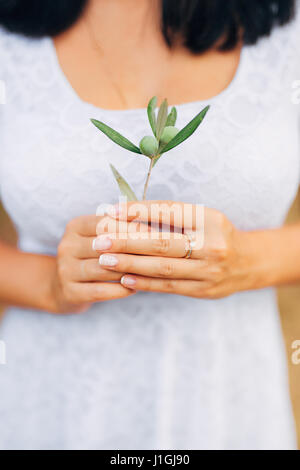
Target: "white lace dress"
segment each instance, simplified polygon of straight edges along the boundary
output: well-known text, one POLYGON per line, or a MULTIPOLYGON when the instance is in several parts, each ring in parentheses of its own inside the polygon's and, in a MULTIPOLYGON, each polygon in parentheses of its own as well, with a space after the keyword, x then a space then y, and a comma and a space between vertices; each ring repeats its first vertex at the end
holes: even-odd
MULTIPOLYGON (((0 339, 6 343, 7 364, 0 366, 0 449, 288 449, 296 447, 295 429, 288 388, 287 364, 275 292, 272 288, 259 291, 240 293, 225 299, 210 301, 152 293, 140 293, 130 298, 95 305, 84 315, 59 316, 17 308, 9 308, 0 327, 0 339)), ((89 118, 101 119, 136 142, 149 132, 145 110, 108 111, 81 101, 72 89, 60 69, 51 39, 30 40, 0 31, 0 78, 6 82, 6 104, 0 106, 0 172, 1 198, 19 232, 19 246, 24 251, 54 255, 67 222, 74 217, 93 213, 101 202, 117 202, 118 190, 109 169, 111 161, 141 194, 147 163, 113 144, 90 124, 89 118)), ((278 227, 282 224, 299 186, 300 162, 298 121, 300 106, 292 103, 293 82, 300 79, 300 58, 297 49, 300 37, 299 19, 251 47, 244 47, 236 78, 224 92, 207 102, 195 102, 179 106, 179 126, 183 125, 207 104, 211 104, 211 110, 197 134, 182 146, 162 158, 153 176, 149 198, 175 200, 204 204, 224 212, 238 228, 248 230, 278 227)))

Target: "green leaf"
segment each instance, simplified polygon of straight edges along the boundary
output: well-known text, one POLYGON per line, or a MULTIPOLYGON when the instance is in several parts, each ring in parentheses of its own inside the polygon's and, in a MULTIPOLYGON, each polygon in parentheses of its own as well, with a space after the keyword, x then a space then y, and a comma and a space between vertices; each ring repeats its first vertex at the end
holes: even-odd
POLYGON ((165 127, 171 126, 175 126, 177 119, 177 109, 174 107, 173 107, 167 119, 166 125, 165 127))
POLYGON ((162 102, 162 103, 159 110, 157 119, 156 134, 157 140, 159 141, 163 132, 164 128, 165 128, 168 116, 168 103, 166 99, 162 102))
POLYGON ((138 200, 135 194, 129 185, 112 164, 110 164, 111 169, 120 189, 121 193, 126 197, 127 197, 128 201, 136 201, 138 200))
POLYGON ((207 113, 211 106, 208 106, 200 112, 194 119, 175 136, 166 146, 160 146, 159 151, 159 155, 155 160, 153 166, 154 167, 163 154, 169 151, 178 146, 190 137, 197 129, 200 125, 204 119, 207 113))
POLYGON ((157 106, 157 98, 155 95, 150 101, 148 105, 147 111, 148 115, 149 122, 153 132, 154 136, 156 136, 156 124, 157 126, 156 119, 155 110, 157 106))
POLYGON ((131 142, 116 131, 111 128, 105 124, 101 122, 91 118, 91 122, 102 132, 111 140, 118 145, 134 153, 141 154, 141 153, 140 149, 131 142))
POLYGON ((173 138, 161 151, 161 153, 165 153, 176 147, 182 143, 190 137, 197 129, 200 125, 204 119, 207 113, 211 106, 207 106, 206 108, 201 111, 198 115, 173 138))

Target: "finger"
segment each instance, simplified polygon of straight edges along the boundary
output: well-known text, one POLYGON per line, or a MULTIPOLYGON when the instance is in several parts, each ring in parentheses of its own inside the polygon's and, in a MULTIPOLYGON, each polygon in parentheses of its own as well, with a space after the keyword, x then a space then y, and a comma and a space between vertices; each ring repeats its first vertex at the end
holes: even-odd
POLYGON ((82 239, 82 243, 81 244, 77 246, 76 254, 74 256, 79 259, 96 259, 99 257, 99 253, 95 250, 94 246, 94 242, 95 238, 93 237, 89 237, 91 238, 86 238, 82 239))
POLYGON ((114 272, 123 273, 129 273, 149 277, 172 279, 197 280, 204 280, 210 278, 211 274, 206 262, 197 260, 188 260, 172 258, 163 258, 147 256, 140 256, 120 254, 104 254, 100 256, 99 262, 101 267, 114 272))
POLYGON ((135 291, 127 288, 123 286, 119 283, 74 283, 69 287, 72 298, 75 303, 94 303, 106 301, 115 299, 124 298, 128 297, 135 294, 135 291))
MULTIPOLYGON (((74 232, 71 236, 69 236, 65 242, 68 244, 68 251, 73 257, 81 259, 98 258, 100 251, 105 251, 111 248, 111 244, 108 242, 102 242, 104 248, 96 248, 95 243, 95 236, 90 237, 86 236, 86 237, 80 235, 74 232)), ((111 235, 115 239, 119 236, 119 232, 123 238, 127 237, 127 233, 131 233, 135 234, 144 233, 148 232, 150 229, 147 225, 142 223, 136 224, 132 224, 125 222, 118 222, 120 226, 116 228, 120 231, 111 235)), ((103 238, 106 239, 106 236, 103 238)))
POLYGON ((206 298, 208 294, 207 295, 207 290, 209 286, 209 283, 199 281, 160 279, 137 276, 126 275, 122 277, 121 284, 126 287, 132 289, 139 291, 148 291, 166 293, 174 294, 191 297, 200 298, 206 298))
POLYGON ((67 226, 66 229, 67 232, 74 232, 82 236, 87 236, 87 237, 96 235, 96 228, 98 224, 102 219, 104 217, 93 215, 87 215, 89 216, 84 216, 76 218, 70 221, 67 226))
POLYGON ((97 225, 96 232, 98 236, 105 233, 134 233, 147 232, 151 230, 147 223, 141 222, 136 222, 120 221, 110 217, 103 217, 97 225))
POLYGON ((117 221, 108 217, 96 217, 94 221, 92 216, 74 219, 68 224, 68 228, 71 232, 65 241, 66 247, 72 256, 82 259, 98 257, 98 253, 93 249, 93 242, 96 236, 102 234, 111 232, 115 234, 118 233, 141 233, 150 231, 150 227, 146 224, 141 222, 139 223, 130 223, 123 221, 117 221), (88 220, 87 226, 85 226, 85 221, 88 220))
POLYGON ((73 281, 80 282, 107 281, 120 281, 123 273, 117 272, 109 271, 103 267, 101 267, 97 258, 93 259, 75 260, 74 263, 70 263, 70 267, 71 277, 73 281))
POLYGON ((177 258, 182 258, 187 254, 189 247, 189 241, 186 235, 170 233, 157 232, 155 233, 133 234, 112 234, 105 236, 100 236, 93 242, 93 246, 96 251, 102 252, 123 253, 141 255, 159 256, 177 258))
POLYGON ((170 258, 184 258, 187 256, 194 259, 199 259, 203 258, 203 246, 201 234, 194 233, 192 240, 189 235, 176 233, 164 232, 146 232, 148 233, 126 234, 114 234, 102 235, 93 241, 93 247, 96 251, 101 252, 122 253, 143 255, 167 257, 170 258))
POLYGON ((126 204, 121 204, 111 207, 108 214, 113 218, 120 220, 126 220, 130 221, 135 220, 158 224, 162 224, 170 227, 174 226, 186 229, 199 230, 203 229, 204 209, 203 205, 195 205, 186 203, 170 201, 133 201, 126 204))

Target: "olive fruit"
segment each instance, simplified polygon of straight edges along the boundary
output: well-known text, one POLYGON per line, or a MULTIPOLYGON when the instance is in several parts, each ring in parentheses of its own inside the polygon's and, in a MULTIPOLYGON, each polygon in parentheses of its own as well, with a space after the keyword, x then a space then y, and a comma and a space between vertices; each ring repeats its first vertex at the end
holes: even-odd
POLYGON ((167 126, 164 130, 161 137, 161 143, 166 144, 167 144, 179 133, 179 129, 178 129, 175 127, 171 126, 167 126))
POLYGON ((154 137, 150 136, 146 136, 141 140, 140 145, 140 149, 142 153, 146 156, 150 157, 154 157, 157 156, 158 151, 159 147, 158 141, 154 137))

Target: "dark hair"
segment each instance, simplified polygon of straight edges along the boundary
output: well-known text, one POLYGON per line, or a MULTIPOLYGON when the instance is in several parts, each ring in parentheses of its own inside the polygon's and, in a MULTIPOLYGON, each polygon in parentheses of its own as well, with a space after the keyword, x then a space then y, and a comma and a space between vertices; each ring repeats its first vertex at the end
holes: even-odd
POLYGON ((82 13, 85 6, 89 0, 0 0, 0 24, 10 31, 23 34, 32 37, 55 36, 61 32, 68 29, 79 17, 82 13))
POLYGON ((253 45, 261 38, 269 35, 276 25, 282 26, 290 21, 295 13, 296 0, 176 0, 176 9, 173 0, 163 0, 163 26, 166 39, 170 45, 177 36, 181 36, 187 48, 196 53, 200 53, 209 49, 217 43, 220 50, 229 50, 234 48, 241 39, 244 44, 253 45))
MULTIPOLYGON (((201 53, 211 48, 217 44, 220 50, 229 50, 235 47, 240 39, 246 44, 255 44, 259 38, 269 35, 276 25, 283 25, 289 22, 294 15, 296 0, 162 0, 162 29, 167 42, 171 46, 179 37, 184 45, 194 53, 201 53)), ((89 0, 0 0, 0 24, 11 31, 33 37, 54 36, 70 27, 81 15, 89 0)))

